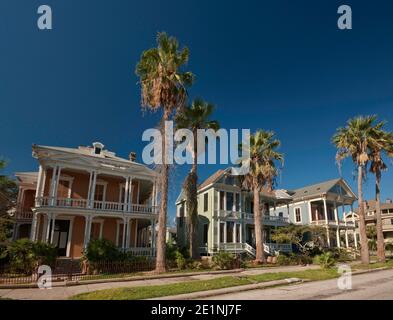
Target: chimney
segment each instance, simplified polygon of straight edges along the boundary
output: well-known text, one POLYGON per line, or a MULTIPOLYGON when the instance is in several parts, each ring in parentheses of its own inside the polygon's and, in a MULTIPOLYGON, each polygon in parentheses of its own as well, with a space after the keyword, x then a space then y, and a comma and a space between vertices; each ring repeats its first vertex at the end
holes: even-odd
POLYGON ((134 152, 130 152, 129 155, 129 159, 130 161, 135 162, 136 158, 136 153, 134 152))
POLYGON ((391 204, 392 204, 392 199, 391 198, 387 198, 386 201, 386 203, 391 204))

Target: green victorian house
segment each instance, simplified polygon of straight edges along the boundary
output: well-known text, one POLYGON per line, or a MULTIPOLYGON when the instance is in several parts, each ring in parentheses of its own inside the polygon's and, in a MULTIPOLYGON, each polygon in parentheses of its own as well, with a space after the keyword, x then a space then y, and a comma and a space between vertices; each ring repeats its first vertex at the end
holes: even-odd
MULTIPOLYGON (((255 256, 255 238, 254 231, 253 198, 251 193, 242 189, 238 176, 232 175, 231 168, 224 170, 219 170, 198 186, 199 243, 201 255, 211 255, 221 250, 238 253, 247 253, 251 256, 255 256)), ((276 190, 272 192, 261 191, 261 202, 265 203, 264 226, 264 248, 267 253, 272 253, 276 251, 291 252, 291 244, 275 244, 270 240, 271 230, 289 224, 289 219, 281 214, 272 214, 270 209, 279 206, 287 206, 292 200, 291 196, 283 190, 276 190)), ((177 234, 177 241, 180 246, 187 246, 187 240, 186 202, 183 191, 176 200, 177 234)))

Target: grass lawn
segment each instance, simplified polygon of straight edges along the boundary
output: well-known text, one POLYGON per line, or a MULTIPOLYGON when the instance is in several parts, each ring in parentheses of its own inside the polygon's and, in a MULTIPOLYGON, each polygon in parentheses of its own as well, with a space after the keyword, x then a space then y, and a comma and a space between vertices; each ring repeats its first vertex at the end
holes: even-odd
POLYGON ((382 267, 386 267, 393 268, 393 259, 389 259, 384 263, 377 262, 371 263, 367 265, 363 264, 357 264, 352 267, 352 268, 354 271, 359 270, 368 270, 380 268, 382 267))
POLYGON ((79 294, 70 298, 77 300, 130 300, 145 299, 173 295, 196 292, 224 288, 250 284, 290 278, 297 278, 315 280, 323 280, 337 277, 338 275, 334 268, 329 270, 308 270, 296 272, 285 272, 269 273, 258 275, 237 277, 233 276, 220 277, 215 279, 191 281, 172 284, 137 287, 109 289, 79 294))

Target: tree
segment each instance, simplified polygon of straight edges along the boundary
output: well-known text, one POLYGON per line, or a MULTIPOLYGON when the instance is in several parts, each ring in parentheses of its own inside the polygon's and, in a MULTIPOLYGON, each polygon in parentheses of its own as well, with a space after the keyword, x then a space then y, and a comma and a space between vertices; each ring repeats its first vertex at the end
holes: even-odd
POLYGON ((389 132, 384 131, 381 127, 376 138, 376 143, 370 148, 370 152, 369 157, 371 162, 370 167, 370 172, 374 174, 376 179, 375 186, 375 201, 376 231, 377 241, 376 239, 377 247, 377 257, 379 262, 385 262, 386 259, 385 254, 385 247, 382 222, 381 211, 380 192, 382 172, 387 170, 387 166, 384 160, 384 156, 389 154, 393 152, 393 134, 389 132))
POLYGON ((270 131, 258 130, 255 134, 250 136, 249 155, 250 153, 250 168, 249 173, 242 177, 242 185, 247 189, 253 191, 255 233, 256 247, 256 257, 255 261, 258 263, 264 263, 263 236, 263 214, 261 207, 264 211, 265 205, 260 203, 260 193, 263 188, 271 190, 273 186, 274 178, 277 173, 276 162, 283 162, 283 155, 275 150, 280 147, 280 141, 275 138, 274 132, 270 131))
POLYGON ((136 67, 136 74, 140 78, 141 90, 141 101, 142 107, 151 111, 162 110, 161 126, 162 146, 162 163, 160 170, 161 201, 158 222, 157 243, 156 272, 165 272, 166 268, 165 254, 166 242, 166 230, 169 168, 167 159, 168 147, 168 138, 165 132, 165 121, 170 120, 174 113, 184 107, 187 97, 187 92, 186 87, 191 85, 194 77, 191 72, 183 72, 182 69, 188 61, 189 56, 189 52, 188 48, 179 49, 179 43, 174 37, 170 37, 165 33, 158 33, 157 40, 157 47, 149 49, 143 52, 139 61, 136 67))
POLYGON ((294 244, 301 253, 307 255, 308 255, 311 249, 317 248, 321 249, 325 246, 326 242, 326 231, 323 227, 319 226, 314 226, 298 225, 290 224, 290 225, 273 230, 272 240, 278 243, 289 243, 294 244))
POLYGON ((187 212, 189 231, 189 246, 190 256, 193 260, 199 258, 198 231, 198 219, 197 186, 198 182, 197 165, 197 161, 200 150, 198 148, 197 129, 211 129, 215 131, 219 129, 219 122, 210 119, 214 109, 213 105, 198 98, 196 98, 189 107, 188 106, 178 113, 175 119, 177 128, 181 129, 185 128, 190 130, 193 134, 193 148, 192 152, 193 162, 191 170, 185 180, 183 187, 185 192, 187 207, 187 212))
MULTIPOLYGON (((4 242, 10 237, 13 224, 13 221, 10 219, 9 210, 15 206, 18 189, 15 181, 11 179, 5 175, 0 175, 0 243, 4 242)), ((0 170, 4 170, 7 164, 5 160, 0 160, 0 170)))
POLYGON ((361 257, 362 263, 369 264, 369 252, 367 242, 363 195, 363 191, 362 187, 363 183, 363 179, 366 174, 366 170, 369 159, 369 151, 376 143, 376 139, 383 124, 384 123, 375 123, 376 119, 376 116, 359 116, 349 120, 348 119, 347 126, 338 128, 332 139, 333 144, 337 147, 336 160, 340 168, 342 160, 350 156, 357 169, 358 199, 359 227, 361 247, 361 257))

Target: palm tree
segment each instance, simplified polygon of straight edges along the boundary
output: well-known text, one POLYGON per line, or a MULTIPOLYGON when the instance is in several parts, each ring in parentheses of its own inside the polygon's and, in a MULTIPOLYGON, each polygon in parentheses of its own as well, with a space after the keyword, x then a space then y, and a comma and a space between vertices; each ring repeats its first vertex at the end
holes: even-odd
POLYGON ((338 128, 332 139, 333 144, 337 147, 336 159, 340 169, 342 160, 347 157, 351 157, 353 162, 357 168, 358 174, 358 201, 359 227, 361 247, 361 257, 362 263, 369 264, 369 254, 366 231, 362 185, 363 183, 363 178, 366 174, 366 168, 369 161, 369 152, 371 148, 377 144, 376 139, 383 124, 383 123, 374 124, 377 118, 376 116, 359 116, 349 120, 348 119, 347 126, 338 128))
POLYGON ((192 149, 193 162, 191 170, 184 182, 184 187, 187 205, 187 213, 189 229, 189 248, 191 259, 199 259, 198 230, 198 219, 197 196, 197 186, 198 182, 197 167, 197 160, 199 152, 198 148, 197 131, 199 129, 208 129, 219 130, 219 122, 210 119, 214 109, 213 105, 198 98, 193 101, 191 105, 185 108, 182 112, 178 113, 175 119, 176 123, 178 129, 186 128, 192 131, 194 140, 193 141, 193 151, 192 149))
POLYGON ((161 179, 160 183, 161 187, 161 199, 158 223, 157 243, 156 272, 165 272, 166 268, 165 258, 166 250, 166 232, 168 185, 168 174, 169 166, 167 160, 168 138, 165 133, 165 121, 169 121, 175 112, 184 107, 187 97, 187 92, 186 87, 191 85, 194 77, 191 72, 182 72, 181 70, 188 61, 189 56, 189 52, 188 48, 179 49, 178 41, 173 37, 168 36, 166 33, 158 33, 157 40, 157 47, 149 49, 143 52, 139 61, 136 67, 136 73, 139 77, 141 86, 141 100, 142 108, 148 109, 152 111, 162 110, 161 132, 162 134, 162 164, 160 169, 161 179))
POLYGON ((375 204, 376 213, 375 211, 376 219, 377 252, 378 262, 385 262, 386 259, 385 254, 385 246, 383 232, 382 220, 381 213, 380 194, 380 190, 382 171, 387 170, 387 166, 383 158, 384 155, 389 155, 393 150, 393 134, 389 132, 385 132, 381 127, 379 134, 376 138, 377 143, 370 148, 370 152, 369 157, 371 162, 370 167, 370 171, 376 176, 375 194, 376 206, 375 204))
POLYGON ((250 168, 249 173, 242 177, 242 185, 247 189, 253 191, 253 200, 256 249, 256 256, 255 263, 264 263, 263 234, 263 211, 265 207, 263 203, 260 203, 260 193, 265 187, 271 192, 273 185, 274 179, 277 175, 278 171, 275 165, 277 161, 283 163, 283 155, 276 150, 281 144, 279 140, 275 138, 274 132, 270 131, 258 130, 255 134, 250 136, 249 155, 250 153, 250 168))

